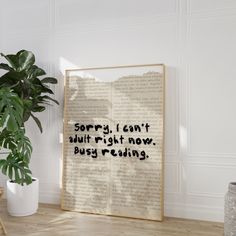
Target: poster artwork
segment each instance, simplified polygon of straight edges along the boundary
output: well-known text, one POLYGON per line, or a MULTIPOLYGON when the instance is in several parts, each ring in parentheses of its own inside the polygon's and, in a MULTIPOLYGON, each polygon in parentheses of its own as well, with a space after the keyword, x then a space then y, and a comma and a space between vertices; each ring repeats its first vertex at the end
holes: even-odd
POLYGON ((162 220, 163 214, 163 148, 164 106, 164 65, 146 65, 139 67, 135 66, 111 68, 102 68, 67 71, 65 90, 64 137, 63 176, 62 208, 66 210, 121 216, 154 220, 162 220))

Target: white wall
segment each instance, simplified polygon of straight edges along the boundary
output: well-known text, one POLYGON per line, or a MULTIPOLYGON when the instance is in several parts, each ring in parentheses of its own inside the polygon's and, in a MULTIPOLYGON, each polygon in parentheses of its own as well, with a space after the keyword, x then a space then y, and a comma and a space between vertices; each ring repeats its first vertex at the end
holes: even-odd
POLYGON ((34 153, 32 159, 32 166, 35 176, 40 177, 40 201, 58 203, 60 198, 60 171, 61 149, 58 136, 62 129, 63 85, 64 68, 154 63, 165 63, 167 67, 166 110, 166 145, 165 168, 165 215, 170 216, 223 221, 223 198, 226 191, 228 182, 236 180, 236 101, 236 72, 235 68, 236 42, 236 0, 230 0, 82 0, 0 0, 1 5, 0 42, 0 50, 6 53, 15 52, 23 48, 34 51, 38 60, 38 64, 44 67, 50 74, 58 77, 60 82, 55 92, 56 98, 60 100, 62 106, 50 108, 46 114, 42 115, 44 130, 44 134, 40 135, 33 122, 29 124, 30 129, 29 134, 33 139, 34 147, 34 153))

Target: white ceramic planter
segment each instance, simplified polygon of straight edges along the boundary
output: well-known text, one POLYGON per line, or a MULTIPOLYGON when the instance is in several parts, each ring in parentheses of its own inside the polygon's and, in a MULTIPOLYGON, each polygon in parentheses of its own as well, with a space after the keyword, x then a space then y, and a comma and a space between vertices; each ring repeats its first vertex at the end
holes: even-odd
POLYGON ((13 216, 26 216, 31 215, 37 212, 38 207, 39 185, 39 180, 36 178, 32 178, 35 180, 29 185, 24 185, 22 186, 18 184, 13 183, 8 180, 7 183, 7 205, 8 213, 13 216))

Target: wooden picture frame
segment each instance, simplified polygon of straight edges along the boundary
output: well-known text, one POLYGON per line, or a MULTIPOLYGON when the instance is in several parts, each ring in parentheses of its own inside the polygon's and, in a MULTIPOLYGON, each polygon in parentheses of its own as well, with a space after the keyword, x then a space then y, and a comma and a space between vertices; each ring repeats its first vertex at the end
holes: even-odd
POLYGON ((148 64, 144 65, 138 65, 75 69, 66 71, 64 111, 63 170, 61 208, 67 210, 136 218, 161 221, 163 217, 163 181, 164 125, 165 83, 165 66, 161 64, 148 64))

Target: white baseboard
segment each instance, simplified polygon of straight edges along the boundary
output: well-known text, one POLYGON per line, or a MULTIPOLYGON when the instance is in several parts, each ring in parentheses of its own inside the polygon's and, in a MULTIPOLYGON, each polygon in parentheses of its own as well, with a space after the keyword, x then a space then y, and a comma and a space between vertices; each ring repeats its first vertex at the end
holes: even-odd
POLYGON ((222 208, 216 208, 198 205, 194 205, 176 204, 166 203, 165 206, 165 216, 181 218, 189 219, 193 219, 206 221, 223 222, 224 220, 224 209, 222 208))
POLYGON ((41 182, 39 186, 39 202, 42 203, 56 204, 60 204, 61 192, 61 190, 59 184, 51 183, 49 183, 41 182))
POLYGON ((39 194, 39 202, 42 203, 56 204, 60 204, 60 192, 52 192, 40 191, 39 194))

